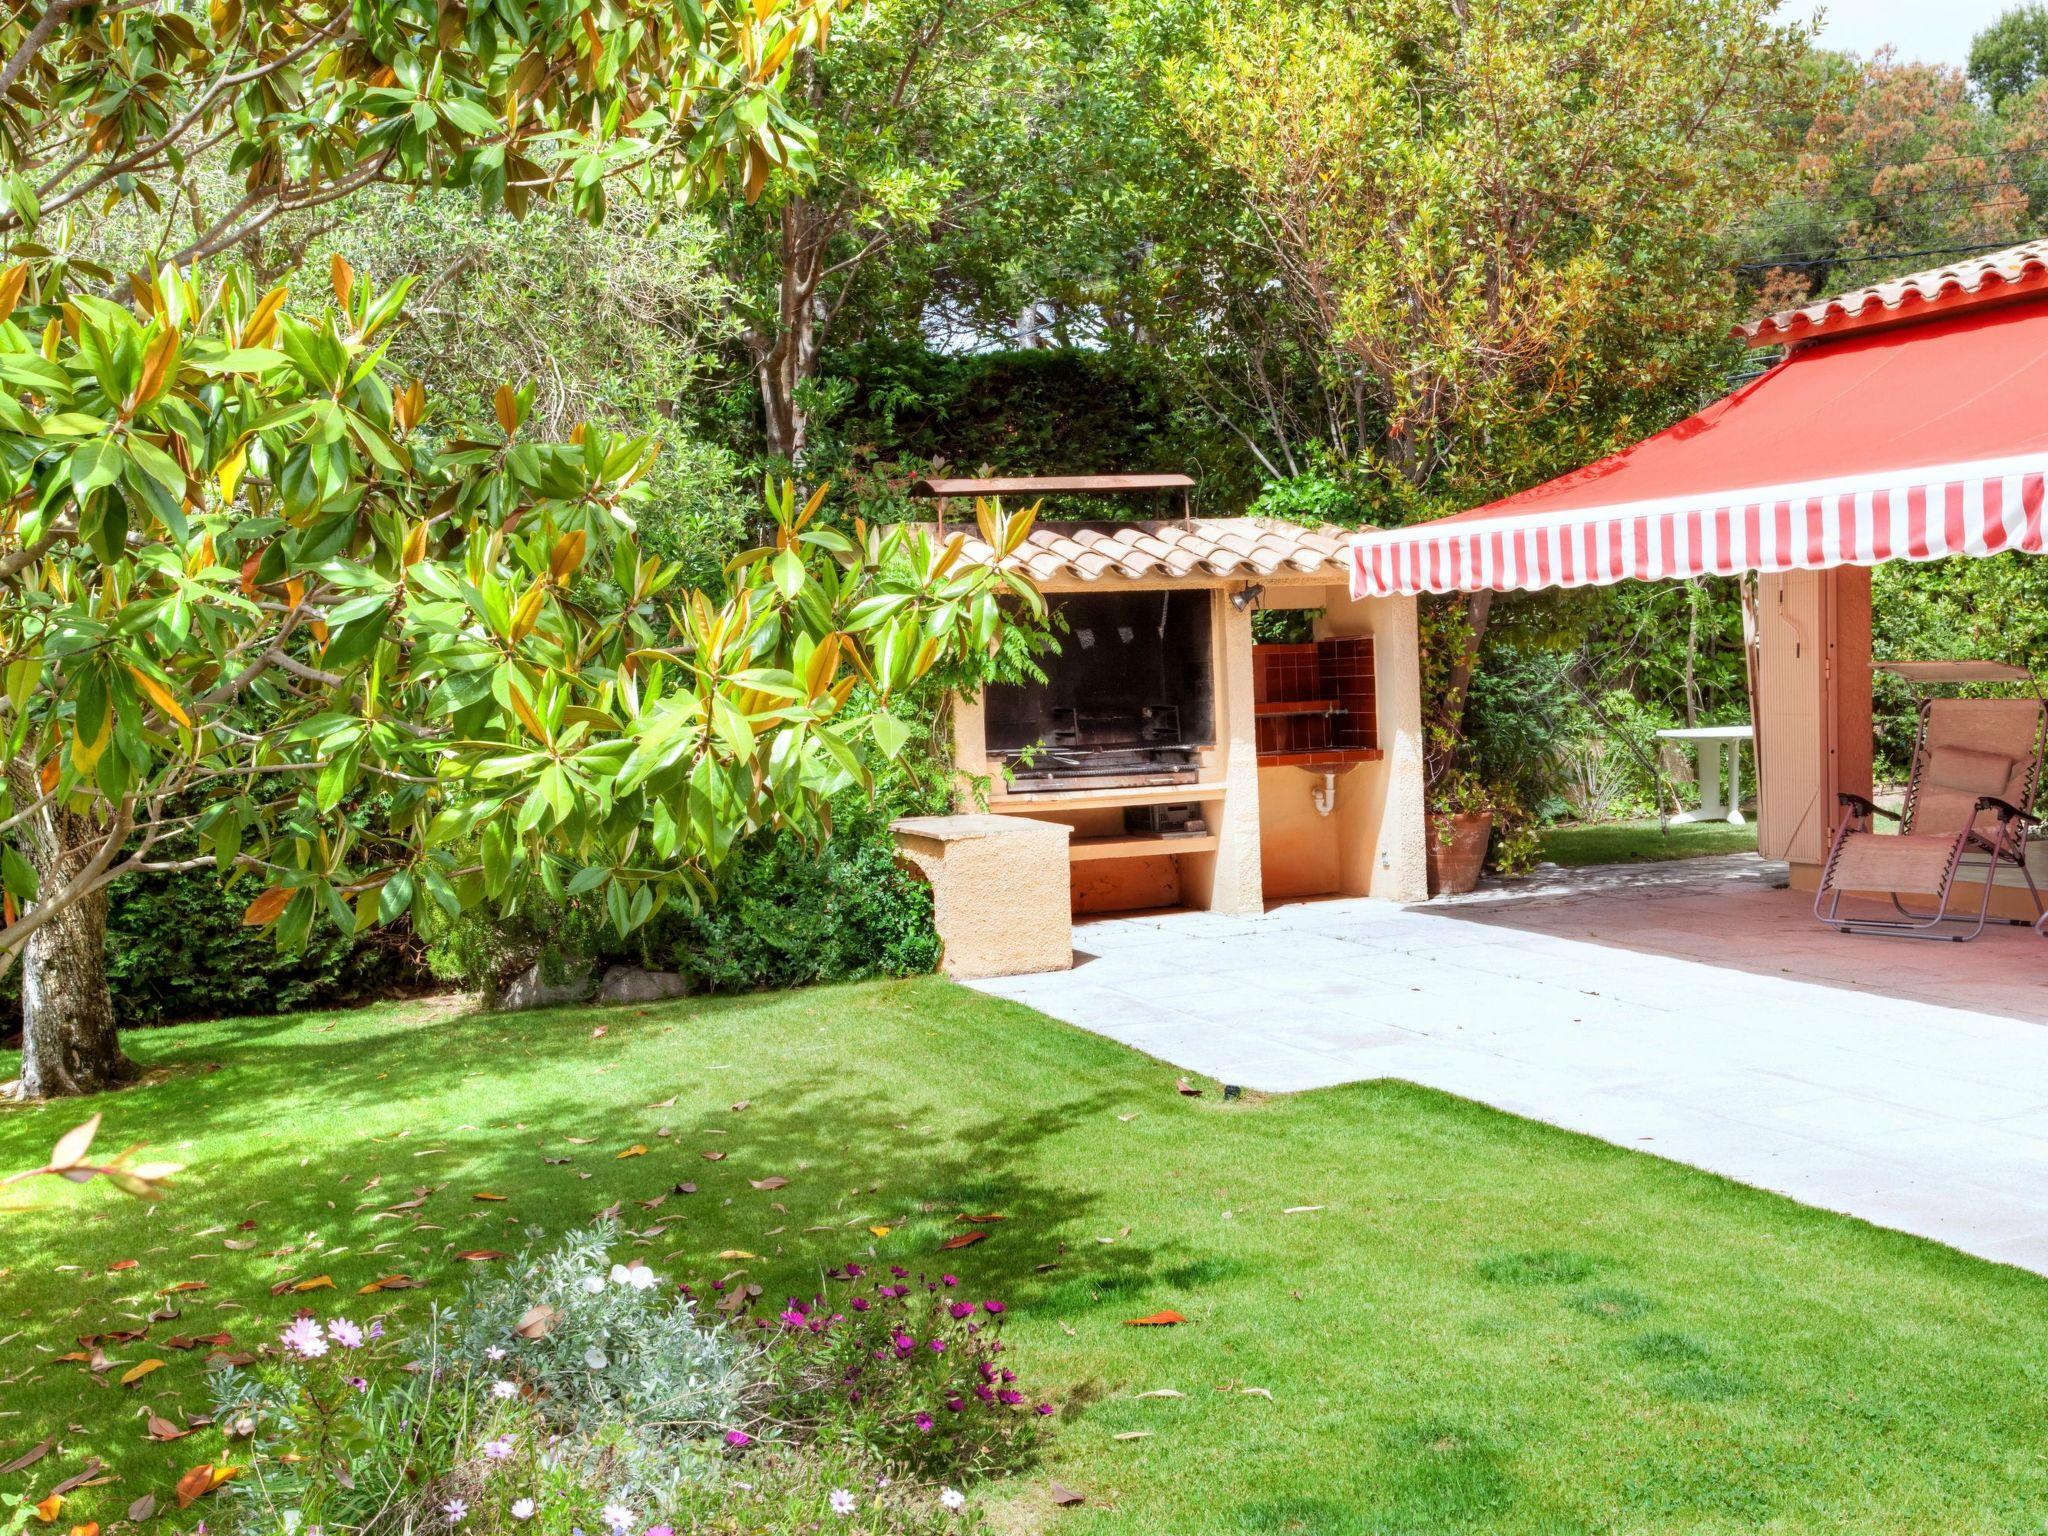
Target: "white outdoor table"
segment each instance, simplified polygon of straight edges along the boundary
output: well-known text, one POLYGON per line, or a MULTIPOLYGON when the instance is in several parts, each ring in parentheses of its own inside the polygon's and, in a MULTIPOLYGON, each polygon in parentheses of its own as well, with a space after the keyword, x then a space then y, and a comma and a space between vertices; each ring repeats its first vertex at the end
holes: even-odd
POLYGON ((1716 821, 1739 825, 1746 821, 1740 810, 1740 744, 1754 739, 1753 724, 1657 730, 1657 738, 1694 744, 1699 758, 1700 810, 1681 812, 1670 819, 1675 824, 1716 821), (1722 800, 1722 759, 1726 755, 1729 796, 1725 806, 1722 800))

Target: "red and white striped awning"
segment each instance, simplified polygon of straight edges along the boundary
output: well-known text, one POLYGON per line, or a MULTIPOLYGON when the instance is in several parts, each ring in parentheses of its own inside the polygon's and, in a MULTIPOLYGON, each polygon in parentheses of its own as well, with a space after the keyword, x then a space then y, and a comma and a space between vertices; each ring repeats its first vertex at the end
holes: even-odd
POLYGON ((1624 579, 1664 579, 1989 555, 2008 550, 2044 552, 2044 477, 2048 477, 2048 302, 2032 301, 1810 344, 1740 391, 1627 451, 1488 507, 1409 528, 1361 533, 1352 542, 1352 590, 1358 596, 1606 585, 1624 579))

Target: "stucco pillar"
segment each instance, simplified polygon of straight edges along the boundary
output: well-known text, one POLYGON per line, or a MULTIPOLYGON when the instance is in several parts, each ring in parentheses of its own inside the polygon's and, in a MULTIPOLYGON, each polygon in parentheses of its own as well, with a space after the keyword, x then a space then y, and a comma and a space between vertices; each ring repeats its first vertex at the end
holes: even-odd
POLYGON ((1417 599, 1410 596, 1375 599, 1369 604, 1375 641, 1376 683, 1386 796, 1368 889, 1373 896, 1399 901, 1427 900, 1427 875, 1424 742, 1421 695, 1421 669, 1417 599))
POLYGON ((1231 915, 1256 915, 1263 911, 1258 780, 1250 611, 1236 609, 1223 588, 1211 592, 1214 650, 1216 748, 1220 761, 1206 777, 1226 785, 1224 800, 1214 808, 1218 846, 1212 854, 1183 856, 1183 900, 1189 905, 1231 915))

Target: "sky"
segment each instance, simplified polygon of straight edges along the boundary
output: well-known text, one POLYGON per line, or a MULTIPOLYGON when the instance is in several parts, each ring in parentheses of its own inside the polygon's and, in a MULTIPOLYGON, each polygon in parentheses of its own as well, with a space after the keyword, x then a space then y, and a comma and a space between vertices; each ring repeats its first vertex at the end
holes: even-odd
POLYGON ((1888 42, 1898 45, 1899 57, 1964 66, 1971 38, 2015 4, 2018 0, 1832 0, 1818 8, 1809 0, 1784 0, 1780 14, 1790 17, 1825 9, 1820 45, 1867 55, 1888 42))

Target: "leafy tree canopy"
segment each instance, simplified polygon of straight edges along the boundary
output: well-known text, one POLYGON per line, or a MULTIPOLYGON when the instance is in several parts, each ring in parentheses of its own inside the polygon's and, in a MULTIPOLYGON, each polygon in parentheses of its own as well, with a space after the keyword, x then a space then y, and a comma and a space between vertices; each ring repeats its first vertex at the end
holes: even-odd
POLYGON ((2013 7, 1973 39, 1968 58, 1968 79, 1996 110, 2011 98, 2023 95, 2048 75, 2048 8, 2037 2, 2013 7))

